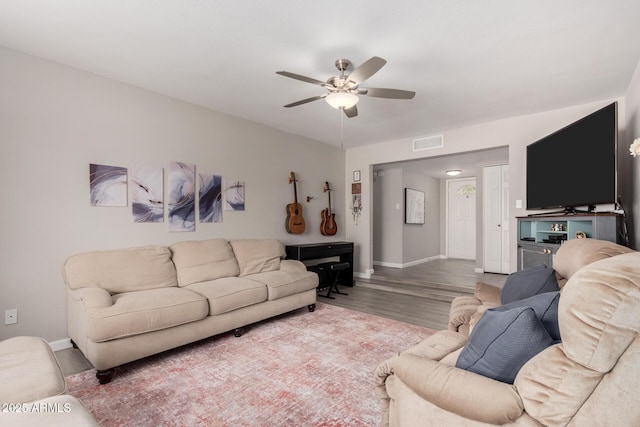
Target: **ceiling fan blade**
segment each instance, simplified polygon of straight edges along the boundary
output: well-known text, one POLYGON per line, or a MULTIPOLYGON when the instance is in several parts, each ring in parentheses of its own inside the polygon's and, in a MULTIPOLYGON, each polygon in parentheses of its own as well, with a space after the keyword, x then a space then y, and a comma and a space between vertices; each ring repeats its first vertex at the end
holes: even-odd
POLYGON ((359 84, 373 75, 378 71, 385 65, 387 61, 379 57, 374 56, 362 64, 356 69, 348 77, 348 81, 355 83, 356 85, 359 84))
POLYGON ((326 86, 326 83, 319 80, 308 77, 301 75, 285 71, 277 71, 276 74, 302 81, 322 86, 326 86))
POLYGON ((402 99, 411 99, 415 97, 415 92, 411 91, 401 90, 397 89, 377 88, 369 88, 363 90, 366 91, 366 95, 369 96, 381 98, 402 99))
POLYGON ((357 116, 358 115, 357 106, 355 105, 351 106, 353 107, 347 108, 343 108, 345 114, 348 118, 352 118, 357 116))
POLYGON ((321 95, 308 98, 301 100, 285 105, 283 106, 286 108, 294 107, 300 105, 308 103, 316 100, 325 98, 328 95, 324 94, 326 95, 321 95))

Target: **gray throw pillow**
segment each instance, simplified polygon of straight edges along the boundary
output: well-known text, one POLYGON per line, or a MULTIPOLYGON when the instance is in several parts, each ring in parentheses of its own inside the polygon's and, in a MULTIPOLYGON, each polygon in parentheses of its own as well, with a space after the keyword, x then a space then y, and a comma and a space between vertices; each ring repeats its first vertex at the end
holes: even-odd
POLYGON ((496 311, 504 311, 519 307, 529 307, 533 309, 537 317, 541 322, 544 327, 554 341, 561 341, 558 319, 558 306, 560 295, 560 291, 548 292, 540 294, 521 300, 515 301, 511 303, 492 309, 496 311))
POLYGON ((554 269, 543 266, 537 266, 512 273, 507 278, 501 292, 501 303, 504 305, 515 301, 524 299, 541 293, 559 291, 559 288, 554 269))
POLYGON ((500 381, 512 384, 520 368, 529 360, 541 351, 553 344, 553 340, 542 325, 533 308, 529 307, 519 307, 504 311, 487 310, 473 330, 456 363, 457 367, 500 381))

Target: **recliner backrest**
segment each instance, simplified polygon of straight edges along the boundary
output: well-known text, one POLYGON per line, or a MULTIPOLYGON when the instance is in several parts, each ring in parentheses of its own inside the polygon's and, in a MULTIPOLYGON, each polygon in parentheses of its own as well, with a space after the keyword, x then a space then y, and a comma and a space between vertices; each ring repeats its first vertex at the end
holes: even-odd
POLYGON ((556 272, 559 287, 562 289, 568 280, 579 270, 587 265, 600 260, 635 251, 627 247, 608 241, 586 238, 588 239, 571 239, 565 242, 558 250, 554 259, 553 267, 556 272))
MULTIPOLYGON (((572 274, 561 295, 558 310, 558 318, 562 343, 547 348, 526 363, 519 372, 514 383, 520 394, 527 412, 544 425, 566 425, 581 408, 612 370, 640 333, 640 253, 634 252, 615 256, 592 263, 572 274)), ((618 386, 610 388, 620 390, 634 388, 634 376, 629 377, 617 376, 618 386)), ((640 417, 640 409, 636 408, 634 413, 619 416, 640 417)), ((603 401, 602 405, 611 405, 612 402, 603 401)))

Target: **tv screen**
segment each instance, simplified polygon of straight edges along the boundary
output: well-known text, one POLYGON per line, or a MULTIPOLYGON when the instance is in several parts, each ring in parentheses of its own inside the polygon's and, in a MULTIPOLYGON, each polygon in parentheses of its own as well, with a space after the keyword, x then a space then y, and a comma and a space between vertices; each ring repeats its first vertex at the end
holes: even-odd
POLYGON ((591 210, 596 204, 616 203, 617 104, 613 103, 527 146, 527 182, 527 210, 562 208, 569 211, 576 207, 588 206, 591 210))

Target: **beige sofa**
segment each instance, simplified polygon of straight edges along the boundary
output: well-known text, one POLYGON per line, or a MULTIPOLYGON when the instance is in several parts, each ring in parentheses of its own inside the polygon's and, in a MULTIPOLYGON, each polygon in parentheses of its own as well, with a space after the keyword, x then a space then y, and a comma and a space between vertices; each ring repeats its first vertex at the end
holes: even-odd
POLYGON ((66 384, 63 373, 53 352, 46 341, 37 337, 20 336, 0 341, 0 426, 97 426, 92 416, 76 398, 66 394, 66 384))
POLYGON ((640 425, 640 406, 636 401, 640 370, 640 253, 612 243, 589 239, 569 240, 558 251, 554 264, 561 292, 557 304, 557 319, 561 340, 550 345, 526 361, 516 374, 513 384, 496 380, 455 366, 459 358, 474 337, 486 309, 500 305, 500 290, 481 285, 475 302, 469 299, 452 306, 450 329, 438 332, 419 344, 380 364, 375 372, 377 391, 382 403, 383 426, 477 426, 500 425, 525 426, 623 426, 640 425))
POLYGON ((78 254, 71 257, 64 263, 63 274, 68 296, 68 331, 70 338, 97 370, 96 376, 102 384, 110 381, 116 366, 176 347, 232 330, 240 337, 244 326, 264 319, 307 306, 311 312, 315 307, 318 277, 298 261, 284 259, 284 246, 276 240, 213 240, 179 242, 170 246, 150 246, 78 254))

